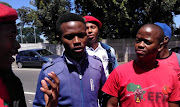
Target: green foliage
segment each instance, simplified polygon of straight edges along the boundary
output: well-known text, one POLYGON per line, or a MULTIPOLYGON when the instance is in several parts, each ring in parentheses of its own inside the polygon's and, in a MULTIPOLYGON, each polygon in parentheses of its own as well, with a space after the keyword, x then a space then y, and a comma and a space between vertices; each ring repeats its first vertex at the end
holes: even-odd
POLYGON ((56 31, 55 27, 56 25, 56 21, 61 14, 64 13, 69 12, 70 10, 70 1, 68 0, 35 0, 33 5, 37 7, 38 11, 37 9, 38 20, 41 22, 42 26, 40 27, 42 32, 46 35, 43 36, 47 37, 47 41, 48 39, 50 43, 55 43, 54 39, 56 35, 56 31))
POLYGON ((171 38, 171 40, 180 40, 180 27, 179 27, 175 29, 174 33, 174 37, 171 38))
POLYGON ((147 23, 161 22, 168 23, 171 27, 174 22, 173 21, 173 17, 172 12, 175 12, 176 9, 176 13, 180 12, 180 10, 178 11, 179 8, 177 4, 179 4, 179 0, 143 0, 145 1, 139 0, 75 0, 76 8, 76 12, 81 14, 82 15, 86 15, 88 14, 93 16, 99 19, 103 24, 103 26, 101 30, 101 35, 99 35, 103 38, 130 38, 135 37, 136 34, 138 29, 143 25, 147 23))
POLYGON ((17 24, 19 26, 30 25, 38 27, 41 27, 42 25, 42 24, 39 19, 37 13, 37 11, 30 8, 31 7, 26 7, 24 6, 22 7, 17 9, 19 19, 22 21, 17 24))
MULTIPOLYGON (((22 31, 23 34, 23 38, 22 36, 23 42, 24 43, 35 43, 34 29, 34 28, 31 27, 27 27, 22 29, 23 33, 22 31)), ((35 30, 36 32, 36 42, 38 43, 39 42, 43 42, 43 39, 40 38, 41 33, 39 29, 37 29, 35 30)), ((21 40, 20 29, 18 29, 17 41, 20 43, 22 43, 21 40)))

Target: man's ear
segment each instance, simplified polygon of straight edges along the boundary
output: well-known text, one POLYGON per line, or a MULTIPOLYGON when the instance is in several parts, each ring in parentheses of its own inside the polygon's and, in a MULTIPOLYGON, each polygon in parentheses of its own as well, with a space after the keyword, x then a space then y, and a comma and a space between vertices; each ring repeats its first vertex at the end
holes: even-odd
POLYGON ((169 42, 169 40, 168 36, 165 36, 164 39, 164 43, 168 44, 167 43, 169 42))
POLYGON ((158 50, 159 52, 163 50, 162 49, 164 48, 164 42, 161 42, 158 50))

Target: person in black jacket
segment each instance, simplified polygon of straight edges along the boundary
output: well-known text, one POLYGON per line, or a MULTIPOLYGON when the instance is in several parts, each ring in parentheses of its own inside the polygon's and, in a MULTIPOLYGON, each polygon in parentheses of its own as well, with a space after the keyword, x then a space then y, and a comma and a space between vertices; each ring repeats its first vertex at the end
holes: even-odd
POLYGON ((12 9, 12 8, 0 3, 0 51, 0 75, 0 107, 25 107, 27 106, 25 100, 24 93, 21 81, 20 80, 12 71, 11 65, 15 60, 12 56, 18 53, 18 50, 20 47, 19 43, 16 40, 17 31, 16 24, 15 22, 18 17, 16 10, 12 9))

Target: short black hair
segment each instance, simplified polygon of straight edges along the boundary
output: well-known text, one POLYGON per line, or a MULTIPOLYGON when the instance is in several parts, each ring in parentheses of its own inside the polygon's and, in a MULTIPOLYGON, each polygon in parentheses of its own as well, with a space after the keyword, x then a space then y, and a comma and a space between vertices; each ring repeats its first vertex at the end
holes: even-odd
POLYGON ((72 21, 79 21, 85 24, 85 22, 82 16, 78 15, 79 14, 70 13, 66 13, 64 14, 63 14, 57 19, 56 24, 56 31, 58 36, 61 37, 62 33, 61 28, 60 30, 60 26, 63 24, 61 23, 72 21))

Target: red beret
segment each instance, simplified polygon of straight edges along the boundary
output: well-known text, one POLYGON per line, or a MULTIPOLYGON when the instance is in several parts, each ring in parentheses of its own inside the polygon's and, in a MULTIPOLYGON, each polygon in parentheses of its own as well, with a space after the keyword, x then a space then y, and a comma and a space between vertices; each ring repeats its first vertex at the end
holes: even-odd
POLYGON ((0 22, 13 21, 14 21, 19 18, 18 17, 16 10, 1 3, 0 4, 0 22))
POLYGON ((85 19, 85 22, 96 22, 98 24, 98 28, 101 28, 102 26, 102 24, 99 20, 92 16, 87 15, 87 16, 82 17, 85 19))

